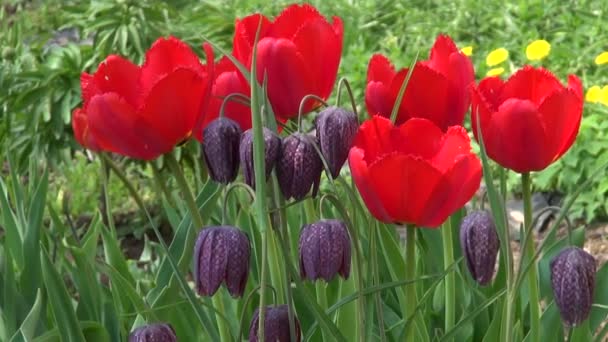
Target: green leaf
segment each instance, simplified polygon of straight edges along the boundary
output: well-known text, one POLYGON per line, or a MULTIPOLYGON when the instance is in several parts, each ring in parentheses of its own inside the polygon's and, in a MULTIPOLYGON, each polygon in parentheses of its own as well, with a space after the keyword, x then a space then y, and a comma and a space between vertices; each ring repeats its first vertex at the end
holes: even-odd
POLYGON ((77 323, 77 330, 82 337, 82 339, 74 340, 69 336, 64 335, 61 329, 55 328, 34 339, 33 342, 42 342, 87 341, 103 342, 110 341, 110 336, 104 327, 99 322, 81 321, 77 323))
POLYGON ((5 241, 6 245, 6 249, 5 253, 10 254, 15 261, 18 268, 22 270, 24 266, 24 259, 22 247, 21 229, 19 228, 17 219, 10 205, 6 187, 2 179, 0 177, 0 213, 1 213, 6 236, 5 241))
POLYGON ((72 301, 69 295, 61 276, 51 261, 46 251, 43 248, 40 255, 43 277, 54 319, 60 334, 62 341, 74 342, 81 341, 86 341, 73 309, 72 301))
POLYGON ((541 329, 540 333, 541 341, 563 341, 562 324, 559 312, 554 300, 548 305, 545 309, 541 317, 541 329))
POLYGON ((135 281, 132 274, 129 270, 127 262, 125 257, 121 250, 117 240, 111 235, 110 231, 106 228, 102 228, 101 232, 106 263, 115 269, 131 286, 135 286, 135 281))
POLYGON ((39 289, 37 292, 36 298, 34 304, 26 317, 21 325, 19 329, 11 339, 12 342, 24 341, 22 342, 30 341, 34 338, 41 322, 41 313, 44 301, 43 296, 43 292, 39 289))
POLYGON ((599 327, 606 319, 608 315, 608 309, 604 306, 608 305, 608 291, 604 290, 608 288, 608 264, 604 263, 601 268, 597 271, 596 276, 595 292, 593 300, 593 303, 601 305, 605 307, 593 306, 591 312, 589 320, 590 327, 592 331, 596 331, 599 327))

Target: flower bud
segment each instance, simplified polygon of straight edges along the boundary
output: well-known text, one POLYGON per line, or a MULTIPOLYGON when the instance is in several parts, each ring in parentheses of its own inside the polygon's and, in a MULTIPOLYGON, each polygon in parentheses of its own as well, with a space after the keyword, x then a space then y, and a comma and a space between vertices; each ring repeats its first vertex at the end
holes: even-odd
POLYGON ((481 285, 487 285, 492 279, 495 269, 495 264, 499 249, 499 240, 494 221, 490 213, 486 211, 474 211, 467 215, 463 220, 460 227, 460 239, 462 252, 465 257, 468 268, 473 278, 481 285))
POLYGON ((227 184, 233 181, 237 175, 239 163, 239 144, 242 131, 237 122, 225 117, 219 117, 209 123, 203 132, 202 152, 208 168, 211 179, 219 183, 227 184))
MULTIPOLYGON (((264 328, 265 341, 280 342, 289 342, 290 340, 288 309, 287 305, 281 305, 277 306, 269 306, 265 307, 264 328)), ((249 342, 258 342, 258 338, 257 334, 259 329, 259 308, 256 308, 253 315, 249 330, 249 342)), ((301 338, 301 333, 299 321, 294 316, 296 342, 300 342, 301 338)))
POLYGON ((596 269, 596 264, 593 256, 578 247, 569 247, 560 252, 550 263, 551 275, 551 282, 555 300, 560 312, 564 324, 570 327, 578 325, 588 318, 592 305, 595 285, 596 269))
POLYGON ((193 274, 198 294, 202 296, 212 296, 218 289, 221 283, 224 282, 230 294, 234 297, 239 297, 243 294, 246 284, 249 271, 250 249, 250 243, 247 235, 235 227, 229 226, 215 226, 204 228, 199 234, 195 245, 194 256, 194 267, 193 274))
POLYGON ((328 165, 331 175, 334 179, 339 175, 340 171, 346 160, 351 146, 358 129, 358 122, 355 113, 346 110, 338 107, 328 107, 319 113, 315 122, 317 138, 319 142, 321 152, 328 165))
POLYGON ((346 225, 341 220, 322 220, 316 223, 305 225, 301 230, 299 243, 300 265, 300 274, 303 279, 306 278, 313 281, 322 278, 327 282, 331 281, 338 272, 344 279, 348 278, 350 272, 351 254, 351 248, 350 239, 346 225))
POLYGON ((177 340, 174 329, 169 324, 165 323, 156 323, 139 327, 132 331, 129 335, 128 342, 176 342, 177 340))
POLYGON ((322 162, 315 148, 315 137, 300 133, 295 133, 283 139, 281 150, 277 165, 277 175, 280 187, 283 194, 286 199, 293 198, 297 200, 303 199, 313 186, 313 196, 315 196, 318 190, 322 169, 322 162))
MULTIPOLYGON (((244 177, 245 183, 255 189, 255 179, 253 155, 253 129, 249 129, 243 133, 240 143, 240 159, 244 177)), ((272 131, 264 127, 263 129, 265 160, 265 177, 268 178, 277 161, 279 155, 281 144, 281 139, 272 131)))

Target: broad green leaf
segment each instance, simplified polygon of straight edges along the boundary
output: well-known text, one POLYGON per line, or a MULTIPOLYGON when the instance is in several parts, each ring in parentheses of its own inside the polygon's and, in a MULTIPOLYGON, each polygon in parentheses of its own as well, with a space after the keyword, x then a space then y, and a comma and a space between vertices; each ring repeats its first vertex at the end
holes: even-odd
POLYGON ((73 308, 72 301, 69 295, 62 278, 48 256, 47 252, 43 249, 41 252, 40 257, 44 282, 47 292, 51 309, 53 313, 54 319, 60 334, 62 341, 71 342, 86 341, 73 308))
POLYGON ((135 281, 132 274, 129 270, 127 262, 125 257, 120 248, 118 241, 113 237, 111 233, 107 228, 104 227, 100 229, 102 237, 104 251, 104 255, 106 263, 114 268, 131 286, 135 286, 135 281))
POLYGON ((19 269, 23 270, 24 264, 21 230, 16 216, 12 210, 9 200, 8 193, 5 184, 0 177, 0 212, 2 215, 3 227, 5 231, 6 237, 5 239, 6 247, 5 253, 10 253, 12 257, 15 261, 19 269))
POLYGON ((594 293, 593 303, 601 305, 604 307, 593 306, 591 312, 589 320, 591 330, 596 331, 603 322, 605 322, 608 316, 608 308, 605 307, 608 306, 608 291, 605 290, 608 288, 608 264, 605 263, 597 272, 596 274, 595 295, 594 293))
POLYGON ((85 321, 76 321, 76 329, 83 338, 75 340, 68 336, 64 335, 61 329, 55 328, 32 340, 32 342, 53 342, 76 341, 80 341, 103 342, 110 341, 110 336, 106 330, 99 322, 85 321))
POLYGON ((43 292, 39 289, 37 292, 36 298, 32 307, 30 311, 22 323, 19 329, 12 338, 10 342, 16 342, 21 341, 25 342, 30 341, 34 338, 41 322, 41 313, 43 306, 44 299, 43 298, 43 292))

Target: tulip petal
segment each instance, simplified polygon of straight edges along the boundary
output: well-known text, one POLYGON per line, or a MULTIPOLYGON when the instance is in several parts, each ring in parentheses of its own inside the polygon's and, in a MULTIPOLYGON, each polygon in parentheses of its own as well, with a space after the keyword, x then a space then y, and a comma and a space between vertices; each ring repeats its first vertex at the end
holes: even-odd
POLYGON ((392 124, 388 119, 381 116, 374 116, 371 120, 367 120, 360 126, 353 145, 360 148, 365 151, 365 162, 369 164, 373 163, 377 159, 385 154, 390 153, 395 151, 396 147, 392 145, 391 132, 394 126, 392 124))
POLYGON ((441 174, 426 161, 410 156, 395 153, 384 157, 369 166, 368 183, 372 191, 383 205, 384 209, 393 223, 413 223, 418 224, 423 211, 428 204, 430 194, 441 179, 441 174))
POLYGON ((285 118, 297 117, 300 102, 304 96, 314 92, 314 84, 315 70, 310 70, 302 55, 292 41, 284 39, 264 38, 258 43, 257 74, 258 81, 262 82, 266 73, 268 84, 268 96, 272 105, 275 115, 285 118))
POLYGON ((380 82, 372 81, 367 84, 365 92, 365 102, 367 111, 369 115, 380 115, 384 117, 389 118, 391 114, 392 108, 394 101, 391 97, 389 88, 384 83, 380 82))
POLYGON ((488 156, 503 166, 518 172, 538 171, 543 169, 550 163, 552 156, 547 146, 548 142, 545 126, 534 103, 527 100, 509 99, 500 106, 499 111, 493 114, 488 128, 484 135, 488 156))
MULTIPOLYGON (((317 18, 319 19, 307 21, 294 35, 292 40, 302 57, 309 67, 314 77, 313 90, 314 94, 324 99, 328 98, 334 85, 341 57, 342 49, 342 21, 338 18, 334 20, 334 28, 322 17, 317 18), (336 34, 335 27, 339 27, 339 34, 336 34)), ((310 111, 313 107, 314 103, 310 101, 308 106, 306 112, 310 111)), ((272 27, 279 27, 278 22, 272 27)))
POLYGON ((525 66, 508 79, 502 89, 500 98, 502 102, 512 98, 518 99, 529 100, 538 106, 542 103, 544 99, 552 93, 560 90, 564 88, 558 79, 552 73, 545 69, 541 68, 534 68, 530 66, 525 66))
POLYGON ((453 53, 449 58, 449 68, 446 76, 451 85, 449 90, 447 110, 447 126, 459 125, 463 125, 464 117, 470 105, 470 97, 469 86, 474 83, 474 69, 471 60, 466 56, 460 53, 453 53))
POLYGON ((576 76, 574 75, 569 75, 568 78, 568 88, 574 92, 578 97, 582 99, 583 97, 583 88, 581 80, 576 76))
POLYGON ((500 96, 504 83, 500 77, 487 77, 481 81, 476 89, 481 97, 487 102, 488 106, 488 110, 493 111, 497 111, 499 106, 502 102, 500 96))
POLYGON ((543 121, 547 127, 547 144, 546 148, 553 150, 551 162, 556 160, 564 154, 571 146, 574 142, 579 130, 582 116, 583 105, 582 98, 578 96, 575 92, 569 89, 565 89, 554 93, 547 97, 538 110, 543 121))
POLYGON ((96 151, 101 150, 96 140, 90 133, 88 126, 88 118, 86 113, 82 108, 78 108, 73 111, 72 118, 72 126, 74 133, 75 139, 84 147, 90 150, 96 151))
POLYGON ((162 78, 178 68, 189 68, 196 72, 204 73, 204 70, 198 57, 187 44, 174 37, 170 37, 166 39, 162 38, 158 39, 146 53, 145 61, 141 69, 141 83, 144 94, 162 78))
POLYGON ((207 83, 200 74, 190 69, 180 68, 168 74, 151 87, 149 92, 146 96, 141 112, 142 117, 154 131, 155 139, 163 141, 170 148, 189 136, 199 115, 201 115, 201 107, 207 83))
POLYGON ((455 162, 453 160, 451 167, 445 170, 441 180, 433 190, 426 203, 424 211, 419 220, 419 225, 427 227, 436 227, 440 225, 452 214, 457 210, 465 205, 473 196, 479 187, 481 182, 482 174, 482 168, 480 160, 472 153, 460 155, 455 162))
POLYGON ((450 61, 452 58, 452 54, 461 55, 466 58, 466 56, 460 54, 458 49, 451 38, 449 36, 441 34, 437 37, 433 46, 430 53, 430 57, 428 61, 424 62, 424 64, 446 76, 449 74, 452 66, 450 61))
POLYGON ((116 93, 128 103, 135 108, 137 105, 137 101, 139 94, 139 82, 140 70, 138 66, 119 56, 114 55, 110 55, 101 63, 93 76, 93 84, 86 82, 88 77, 81 77, 81 86, 83 89, 83 97, 85 100, 85 110, 87 105, 87 99, 91 99, 94 95, 100 95, 104 93, 116 93))
MULTIPOLYGON (((212 97, 209 109, 205 119, 207 122, 219 116, 221 106, 226 96, 236 93, 249 97, 250 93, 249 85, 240 75, 233 63, 224 56, 216 68, 216 78, 213 84, 212 97)), ((239 124, 242 130, 246 130, 252 127, 250 108, 246 105, 242 104, 243 99, 235 98, 232 99, 240 102, 230 101, 225 105, 225 116, 234 120, 239 124)), ((203 124, 203 127, 207 125, 203 124)))
POLYGON ((389 85, 396 74, 395 68, 386 56, 379 54, 374 54, 370 60, 368 65, 367 76, 367 83, 374 81, 389 85))
POLYGON ((148 126, 139 117, 131 106, 116 93, 106 93, 106 94, 94 96, 90 101, 87 111, 89 122, 89 128, 91 133, 102 149, 138 159, 149 160, 156 158, 163 152, 170 150, 171 146, 167 146, 165 142, 160 140, 153 134, 148 126))
MULTIPOLYGON (((415 67, 406 89, 403 99, 403 104, 409 117, 417 117, 429 119, 445 131, 452 121, 448 114, 451 110, 449 101, 447 101, 451 85, 447 78, 436 71, 422 64, 417 64, 415 67)), ((396 99, 402 83, 405 78, 405 73, 401 79, 401 72, 393 81, 391 85, 391 95, 396 99)), ((400 114, 396 123, 404 122, 407 118, 400 114)))
MULTIPOLYGON (((319 19, 327 23, 324 17, 320 14, 316 8, 308 4, 299 5, 297 4, 293 4, 288 7, 279 14, 274 21, 271 28, 268 33, 269 36, 277 38, 293 39, 296 34, 302 28, 310 23, 319 19)), ((323 42, 320 38, 318 42, 323 42)))
POLYGON ((271 24, 268 18, 260 14, 254 14, 241 19, 237 19, 235 23, 235 32, 233 42, 233 53, 236 58, 248 67, 250 67, 253 46, 258 26, 261 20, 261 25, 259 37, 259 41, 266 37, 271 24))
POLYGON ((470 140, 466 131, 463 126, 451 126, 442 138, 438 148, 436 149, 437 153, 430 159, 431 164, 441 172, 445 172, 452 167, 457 159, 461 156, 471 154, 471 149, 470 140))
POLYGON ((348 160, 353 179, 358 191, 370 212, 374 217, 383 222, 392 222, 392 220, 384 208, 383 204, 369 182, 369 171, 367 162, 365 160, 365 155, 366 151, 358 147, 354 147, 350 149, 348 160))
POLYGON ((391 144, 392 148, 404 154, 409 155, 417 156, 426 160, 430 159, 436 154, 442 140, 443 133, 440 128, 435 125, 432 121, 420 118, 412 118, 391 131, 391 144))

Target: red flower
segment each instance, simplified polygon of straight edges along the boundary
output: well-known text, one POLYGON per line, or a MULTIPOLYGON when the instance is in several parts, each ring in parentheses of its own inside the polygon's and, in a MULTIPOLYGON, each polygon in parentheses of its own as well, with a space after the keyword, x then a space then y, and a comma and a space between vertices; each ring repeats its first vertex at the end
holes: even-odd
MULTIPOLYGON (((224 55, 216 64, 214 70, 214 76, 209 103, 203 116, 202 123, 195 128, 195 137, 202 142, 202 132, 209 122, 219 117, 221 106, 225 98, 229 95, 235 93, 250 97, 250 87, 248 82, 241 74, 235 65, 224 55)), ((252 127, 250 107, 242 102, 246 102, 246 100, 239 97, 232 97, 226 104, 224 110, 224 115, 229 118, 237 122, 242 130, 244 131, 252 127)))
POLYGON ((201 116, 208 94, 209 84, 212 74, 213 52, 210 47, 205 47, 209 67, 202 66, 198 58, 186 44, 175 38, 158 39, 147 52, 144 65, 140 67, 119 56, 111 55, 102 62, 94 74, 82 73, 81 82, 83 106, 74 110, 72 124, 76 138, 81 145, 92 150, 105 150, 138 159, 151 160, 172 150, 174 146, 190 136, 201 116))
MULTIPOLYGON (((462 124, 470 103, 468 87, 474 80, 474 72, 472 64, 468 57, 461 53, 450 38, 444 35, 439 35, 431 51, 429 60, 416 63, 400 105, 396 122, 400 124, 413 117, 425 118, 431 120, 445 132, 449 126, 462 124)), ((368 66, 367 83, 365 98, 367 110, 370 115, 380 115, 389 118, 401 87, 408 72, 407 68, 402 69, 397 72, 389 60, 381 54, 376 54, 371 59, 368 66)))
POLYGON ((470 200, 480 185, 482 170, 480 161, 471 151, 470 140, 464 128, 460 126, 451 126, 445 133, 428 119, 414 118, 399 126, 394 126, 387 118, 375 116, 361 125, 349 154, 349 163, 354 181, 368 209, 378 220, 389 223, 406 223, 429 227, 437 227, 451 214, 470 200))
POLYGON ((477 117, 479 117, 483 140, 489 157, 504 167, 521 173, 542 170, 561 157, 572 145, 578 133, 583 109, 583 93, 581 81, 574 75, 569 75, 567 88, 563 86, 555 76, 545 69, 526 66, 504 82, 499 77, 489 77, 481 81, 478 86, 472 88, 472 126, 477 139, 477 117))
MULTIPOLYGON (((334 85, 341 56, 343 36, 343 25, 340 18, 334 16, 331 24, 313 7, 307 4, 301 5, 294 4, 288 7, 272 22, 261 14, 255 14, 236 21, 233 49, 234 56, 247 67, 251 66, 252 50, 259 22, 262 21, 262 25, 257 48, 257 78, 260 83, 267 74, 268 96, 276 116, 284 118, 292 118, 297 116, 300 102, 305 95, 314 94, 324 99, 328 98, 334 85)), ((310 100, 305 107, 305 112, 312 110, 317 104, 310 100)))

